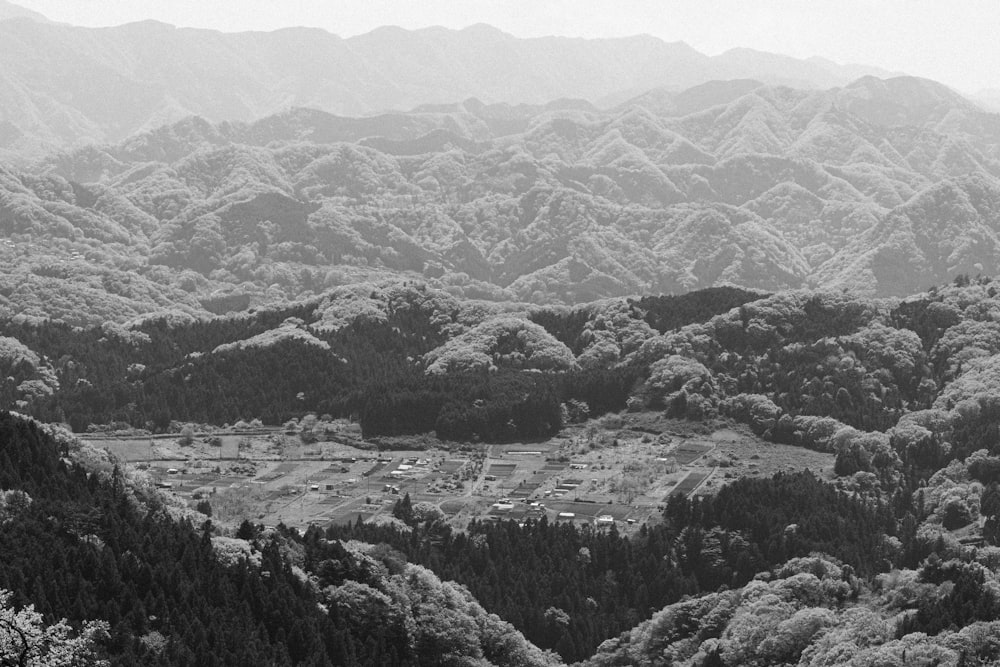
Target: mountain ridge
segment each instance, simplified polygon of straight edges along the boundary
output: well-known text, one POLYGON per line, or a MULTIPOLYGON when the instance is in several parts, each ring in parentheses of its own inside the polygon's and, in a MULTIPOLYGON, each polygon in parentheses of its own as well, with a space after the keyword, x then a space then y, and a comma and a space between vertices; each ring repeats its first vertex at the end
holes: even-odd
POLYGON ((53 22, 41 13, 23 7, 7 0, 0 0, 0 21, 12 19, 26 19, 46 23, 51 23, 53 22))
POLYGON ((550 37, 520 39, 484 24, 455 31, 438 27, 415 30, 387 27, 345 39, 319 28, 287 28, 270 32, 224 33, 147 21, 106 28, 86 28, 33 21, 3 21, 0 36, 5 43, 0 80, 13 93, 0 106, 0 155, 39 154, 56 147, 120 141, 129 135, 198 114, 212 121, 254 121, 295 106, 311 107, 342 115, 359 116, 477 97, 487 102, 543 104, 554 98, 579 98, 595 103, 664 86, 685 88, 715 79, 756 78, 766 83, 788 83, 817 89, 844 84, 853 78, 854 69, 763 53, 752 66, 731 55, 709 57, 681 42, 671 43, 647 35, 609 39, 550 37), (130 99, 129 105, 110 105, 112 99, 130 99))

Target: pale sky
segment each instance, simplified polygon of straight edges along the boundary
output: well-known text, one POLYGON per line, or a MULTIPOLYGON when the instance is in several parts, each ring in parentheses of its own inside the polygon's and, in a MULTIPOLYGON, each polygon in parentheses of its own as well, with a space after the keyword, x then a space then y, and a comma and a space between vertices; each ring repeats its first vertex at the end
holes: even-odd
POLYGON ((178 26, 208 28, 225 31, 270 30, 292 26, 319 27, 347 38, 384 25, 396 25, 411 29, 436 25, 459 29, 475 23, 486 23, 519 37, 548 36, 608 37, 650 34, 668 41, 683 41, 711 56, 738 46, 802 57, 819 55, 839 63, 862 63, 935 79, 968 93, 1000 86, 1000 0, 12 0, 54 20, 84 26, 108 26, 152 18, 178 26))

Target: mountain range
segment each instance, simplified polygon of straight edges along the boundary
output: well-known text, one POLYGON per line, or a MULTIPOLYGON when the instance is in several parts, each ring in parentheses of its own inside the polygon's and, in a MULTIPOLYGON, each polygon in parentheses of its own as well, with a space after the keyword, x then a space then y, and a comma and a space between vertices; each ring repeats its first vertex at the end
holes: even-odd
POLYGON ((888 72, 864 66, 843 66, 818 58, 804 60, 739 48, 711 58, 683 43, 668 43, 648 35, 615 39, 517 38, 484 24, 460 30, 433 28, 415 30, 387 27, 346 39, 319 29, 301 28, 234 34, 176 27, 152 21, 96 29, 46 22, 39 15, 7 2, 0 6, 0 88, 0 151, 37 154, 54 147, 120 141, 128 136, 194 115, 213 121, 250 121, 301 106, 337 114, 359 116, 475 97, 490 102, 542 104, 557 98, 587 99, 600 106, 612 106, 654 87, 686 88, 715 79, 754 78, 767 83, 814 89, 842 85, 863 75, 889 76, 888 72))
POLYGON ((805 91, 743 79, 711 82, 677 92, 657 88, 604 112, 584 101, 563 100, 543 105, 486 104, 473 98, 459 104, 425 105, 410 112, 351 118, 300 108, 252 122, 209 122, 197 116, 110 144, 52 153, 25 166, 0 168, 0 221, 8 270, 0 279, 0 307, 14 314, 121 321, 170 306, 190 312, 300 298, 344 284, 403 273, 467 297, 567 304, 642 292, 683 292, 726 283, 774 291, 799 287, 850 288, 873 294, 906 294, 960 275, 1000 272, 1000 116, 988 113, 940 84, 911 77, 863 77, 843 87, 805 91))

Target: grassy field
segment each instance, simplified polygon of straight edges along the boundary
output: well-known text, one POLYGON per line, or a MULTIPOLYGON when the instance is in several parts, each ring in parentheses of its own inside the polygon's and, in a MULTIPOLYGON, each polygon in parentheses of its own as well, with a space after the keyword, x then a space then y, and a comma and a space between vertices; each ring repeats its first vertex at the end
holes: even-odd
POLYGON ((669 455, 673 457, 679 465, 690 465, 715 448, 715 443, 695 442, 684 442, 679 444, 671 450, 669 455))
POLYGON ((690 495, 712 474, 712 470, 690 471, 677 486, 671 491, 671 495, 690 495))

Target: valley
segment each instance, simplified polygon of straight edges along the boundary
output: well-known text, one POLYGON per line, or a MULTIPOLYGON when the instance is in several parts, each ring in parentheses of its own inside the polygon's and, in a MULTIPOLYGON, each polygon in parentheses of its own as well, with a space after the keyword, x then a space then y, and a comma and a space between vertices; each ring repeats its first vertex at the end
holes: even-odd
MULTIPOLYGON (((483 23, 406 24, 401 13, 315 3, 281 6, 281 22, 313 9, 337 15, 323 26, 227 32, 154 20, 85 28, 0 0, 0 665, 75 666, 691 667, 980 666, 1000 664, 1000 222, 1000 115, 989 110, 990 90, 972 97, 927 76, 926 64, 911 73, 734 47, 710 56, 664 32, 661 13, 673 26, 710 19, 713 38, 764 31, 805 39, 820 26, 831 49, 861 47, 869 30, 880 50, 906 51, 908 33, 939 25, 935 39, 910 39, 937 68, 973 51, 955 81, 997 49, 988 28, 1000 21, 911 2, 906 15, 873 6, 843 18, 814 3, 753 21, 766 3, 744 3, 724 17, 700 5, 689 14, 638 1, 613 12, 584 1, 567 11, 522 4, 550 32, 523 38, 483 23), (641 35, 596 38, 563 34, 595 19, 612 36, 649 4, 641 35), (967 27, 960 41, 943 24, 967 27)), ((209 9, 242 21, 263 8, 219 2, 160 5, 189 18, 209 9)), ((159 2, 88 8, 88 21, 159 2)), ((450 3, 472 17, 509 3, 450 3)), ((404 11, 437 17, 432 0, 404 11)))
POLYGON ((143 437, 87 435, 83 441, 146 473, 154 485, 188 502, 194 508, 206 501, 214 518, 236 524, 248 520, 268 526, 281 524, 298 529, 357 521, 391 522, 395 505, 404 496, 439 510, 448 524, 463 530, 471 520, 564 521, 587 527, 615 528, 624 535, 659 521, 668 496, 713 493, 725 484, 741 478, 810 469, 821 478, 833 479, 834 456, 787 445, 768 443, 742 428, 700 426, 650 413, 629 413, 567 428, 550 440, 498 445, 453 445, 421 439, 418 449, 405 450, 405 437, 389 443, 366 442, 337 423, 335 440, 303 444, 297 430, 272 429, 233 433, 222 430, 195 434, 191 445, 182 445, 176 436, 143 437))

